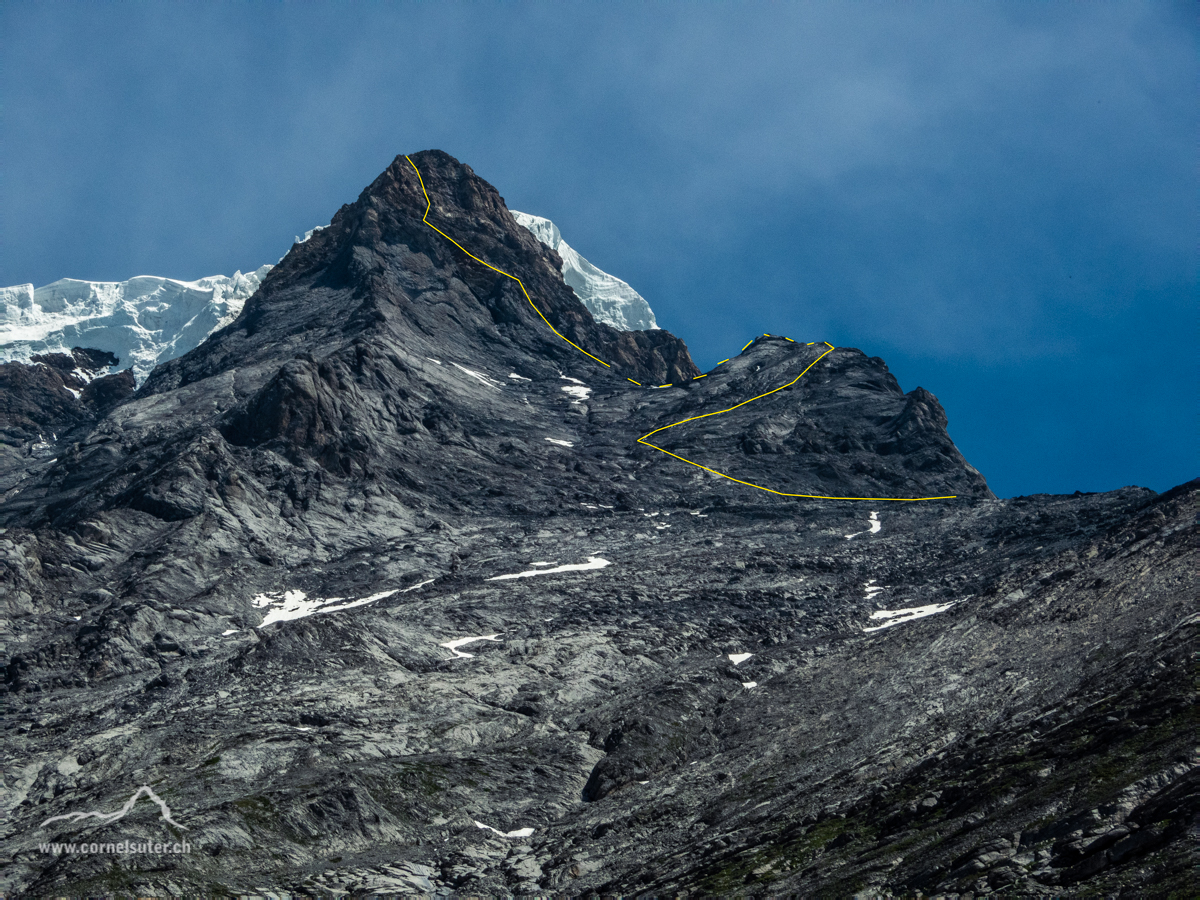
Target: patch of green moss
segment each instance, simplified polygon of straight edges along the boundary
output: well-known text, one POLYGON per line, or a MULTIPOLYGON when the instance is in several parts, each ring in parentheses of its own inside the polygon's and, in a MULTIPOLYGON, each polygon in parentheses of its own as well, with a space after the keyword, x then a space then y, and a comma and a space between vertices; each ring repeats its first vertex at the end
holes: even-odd
POLYGON ((277 815, 273 804, 266 797, 258 796, 251 796, 234 801, 233 804, 247 821, 260 826, 272 826, 277 823, 277 815))

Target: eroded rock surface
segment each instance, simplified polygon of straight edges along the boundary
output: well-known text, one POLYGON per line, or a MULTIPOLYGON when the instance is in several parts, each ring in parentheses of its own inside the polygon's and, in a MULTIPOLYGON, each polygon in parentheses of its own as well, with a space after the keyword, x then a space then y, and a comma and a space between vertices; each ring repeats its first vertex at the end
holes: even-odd
POLYGON ((595 322, 564 283, 554 254, 513 221, 496 191, 446 154, 414 154, 432 201, 429 219, 481 258, 521 278, 539 309, 562 334, 614 365, 606 370, 552 333, 512 280, 480 266, 423 224, 425 195, 404 156, 272 270, 236 321, 186 356, 158 368, 137 394, 75 421, 40 460, 12 465, 14 484, 0 504, 0 600, 5 681, 0 891, 23 895, 234 893, 509 895, 1096 893, 1141 896, 1187 890, 1196 860, 1195 481, 1162 495, 1133 487, 1107 494, 997 500, 947 437, 945 412, 928 390, 902 391, 881 360, 838 347, 789 389, 647 439, 695 466, 636 442, 653 429, 727 408, 792 380, 828 348, 765 337, 703 378, 672 334, 619 332, 595 322), (190 854, 62 854, 50 843, 187 840, 190 854), (822 501, 765 494, 698 466, 787 493, 847 496, 957 496, 917 503, 822 501), (174 826, 143 798, 119 821, 70 820, 71 813, 118 811, 145 784, 170 808, 174 826))

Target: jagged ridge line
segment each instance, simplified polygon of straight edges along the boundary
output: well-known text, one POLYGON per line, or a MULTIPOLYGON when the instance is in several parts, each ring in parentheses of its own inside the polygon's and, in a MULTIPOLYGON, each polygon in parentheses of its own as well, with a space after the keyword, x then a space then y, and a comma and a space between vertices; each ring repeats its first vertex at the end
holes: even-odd
MULTIPOLYGON (((680 456, 648 442, 645 438, 685 423, 731 411, 795 384, 818 362, 835 349, 831 343, 823 342, 829 348, 792 381, 724 410, 693 417, 656 429, 637 439, 639 443, 703 470, 740 484, 780 496, 811 499, 900 502, 916 502, 926 500, 956 499, 957 495, 910 498, 860 497, 839 497, 782 492, 738 479, 680 456)), ((523 283, 518 277, 505 272, 477 257, 444 232, 427 221, 431 203, 420 172, 407 154, 406 159, 417 175, 427 202, 423 223, 447 239, 471 258, 484 266, 516 281, 530 304, 547 325, 555 334, 585 355, 608 368, 612 366, 580 347, 557 331, 532 300, 523 283)), ((742 348, 743 352, 758 339, 753 339, 742 348)), ((641 387, 639 382, 626 378, 641 387)))

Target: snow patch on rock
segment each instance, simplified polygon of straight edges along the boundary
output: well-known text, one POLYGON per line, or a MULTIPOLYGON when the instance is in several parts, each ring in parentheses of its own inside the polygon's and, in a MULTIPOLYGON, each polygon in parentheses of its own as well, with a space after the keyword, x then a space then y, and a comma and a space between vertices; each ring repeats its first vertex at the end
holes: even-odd
POLYGON ((882 526, 877 512, 872 511, 868 520, 870 527, 869 532, 858 532, 845 535, 846 540, 852 539, 864 533, 874 534, 879 532, 882 526))
POLYGON ((501 575, 486 579, 490 581, 525 578, 548 574, 599 569, 611 565, 611 561, 595 556, 589 556, 588 561, 584 563, 562 565, 551 568, 541 568, 517 573, 501 575))
POLYGON ((955 604, 952 602, 943 604, 934 604, 917 607, 894 610, 882 610, 871 613, 871 620, 883 620, 883 624, 873 627, 863 629, 865 633, 879 631, 900 624, 943 612, 955 604))
POLYGON ((590 397, 591 389, 582 382, 577 379, 562 376, 563 380, 573 382, 572 384, 561 388, 561 390, 573 398, 572 402, 576 404, 582 403, 590 397))
POLYGON ((307 231, 306 232, 303 237, 298 236, 294 239, 296 244, 301 244, 306 242, 318 231, 323 230, 330 226, 316 226, 316 227, 307 231))
POLYGON ((480 829, 491 831, 503 837, 510 838, 522 838, 531 836, 534 832, 533 827, 528 827, 508 832, 502 832, 492 827, 477 821, 473 820, 474 824, 480 829))
POLYGON ((457 648, 479 641, 484 640, 498 643, 501 633, 496 634, 481 636, 473 636, 457 639, 439 644, 439 646, 449 649, 455 658, 473 658, 474 654, 462 652, 457 648))

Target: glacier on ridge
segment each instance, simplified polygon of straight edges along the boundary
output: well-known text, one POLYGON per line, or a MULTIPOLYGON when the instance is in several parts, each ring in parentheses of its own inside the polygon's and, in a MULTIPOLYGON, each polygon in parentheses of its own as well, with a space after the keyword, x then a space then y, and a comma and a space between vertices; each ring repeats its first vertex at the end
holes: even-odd
POLYGON ((623 331, 658 329, 653 311, 646 300, 624 281, 597 268, 564 241, 557 226, 550 219, 521 212, 510 210, 517 223, 529 230, 540 242, 558 252, 563 261, 562 273, 565 281, 597 320, 623 331))
MULTIPOLYGON (((0 288, 0 362, 28 362, 34 354, 69 353, 74 346, 112 352, 119 360, 118 369, 131 368, 139 386, 155 366, 185 354, 203 342, 210 334, 232 322, 273 266, 268 263, 247 274, 219 275, 188 281, 156 276, 138 276, 122 282, 97 282, 65 278, 36 289, 31 283, 0 288)), ((566 243, 554 223, 546 218, 513 211, 516 221, 562 257, 564 279, 597 320, 622 330, 658 329, 651 306, 628 283, 597 268, 566 243)), ((319 226, 296 238, 296 243, 304 243, 325 226, 319 226)))
POLYGON ((68 353, 75 346, 112 352, 120 361, 118 368, 131 368, 139 385, 156 365, 187 353, 218 329, 232 322, 273 266, 265 265, 250 273, 212 276, 188 282, 157 276, 140 276, 121 282, 93 282, 66 278, 35 289, 32 283, 0 288, 0 362, 27 361, 36 353, 68 353))

